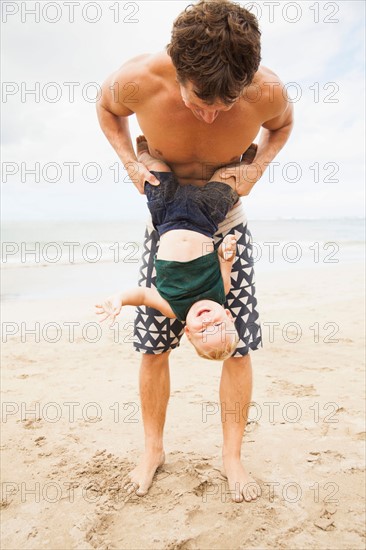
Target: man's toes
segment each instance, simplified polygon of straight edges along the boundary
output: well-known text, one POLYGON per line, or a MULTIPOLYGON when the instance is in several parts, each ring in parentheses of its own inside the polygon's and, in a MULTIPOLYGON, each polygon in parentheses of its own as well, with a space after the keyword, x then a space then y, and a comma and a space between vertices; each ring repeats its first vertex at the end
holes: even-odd
POLYGON ((127 492, 129 494, 131 490, 132 487, 133 489, 133 487, 132 483, 128 483, 124 485, 124 488, 127 492))
POLYGON ((122 482, 121 480, 122 485, 127 483, 130 482, 131 482, 131 472, 130 472, 126 474, 122 477, 122 482))
POLYGON ((255 500, 259 495, 260 497, 260 487, 256 484, 251 483, 244 487, 243 494, 246 501, 250 502, 251 500, 255 500))
POLYGON ((246 502, 250 502, 252 499, 252 497, 250 492, 245 486, 242 492, 244 499, 246 502))
POLYGON ((139 496, 145 496, 147 493, 148 492, 148 488, 139 487, 136 491, 136 495, 139 496))
POLYGON ((261 494, 261 488, 259 484, 258 483, 254 483, 256 484, 251 487, 252 492, 255 496, 255 498, 259 497, 261 494))
POLYGON ((131 479, 125 479, 124 481, 123 479, 122 485, 124 489, 127 489, 131 484, 131 479))
POLYGON ((139 487, 139 484, 135 482, 133 482, 126 485, 125 488, 128 494, 132 494, 132 493, 137 491, 139 487))
MULTIPOLYGON (((237 481, 235 484, 235 488, 231 491, 232 495, 232 500, 235 502, 239 503, 243 501, 243 495, 241 490, 240 485, 237 481)), ((230 489, 230 484, 229 487, 230 489)))

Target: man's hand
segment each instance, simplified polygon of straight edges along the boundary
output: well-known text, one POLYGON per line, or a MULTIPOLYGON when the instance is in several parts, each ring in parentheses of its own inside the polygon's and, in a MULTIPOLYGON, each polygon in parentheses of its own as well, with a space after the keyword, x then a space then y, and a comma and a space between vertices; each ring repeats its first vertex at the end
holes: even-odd
POLYGON ((146 180, 153 185, 159 185, 160 183, 158 179, 152 174, 142 162, 136 161, 126 162, 125 167, 132 182, 138 190, 140 194, 144 194, 144 186, 146 180))
MULTIPOLYGON (((242 162, 235 164, 226 166, 218 170, 217 172, 220 178, 226 183, 230 185, 235 189, 239 196, 245 196, 249 194, 252 188, 262 175, 261 167, 256 162, 248 165, 242 162)), ((215 178, 214 174, 213 178, 215 178)))
POLYGON ((225 166, 217 170, 210 180, 221 180, 234 188, 239 196, 243 196, 248 195, 256 182, 260 179, 262 172, 258 164, 254 163, 255 156, 256 156, 258 147, 256 143, 252 143, 242 156, 241 162, 225 166))

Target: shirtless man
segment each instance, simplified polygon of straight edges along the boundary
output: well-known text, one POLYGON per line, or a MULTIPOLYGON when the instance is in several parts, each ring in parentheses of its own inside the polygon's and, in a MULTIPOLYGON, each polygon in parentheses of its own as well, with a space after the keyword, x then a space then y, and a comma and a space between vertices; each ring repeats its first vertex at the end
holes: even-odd
MULTIPOLYGON (((221 177, 234 179, 239 196, 247 195, 286 142, 293 126, 293 111, 282 83, 272 71, 260 65, 260 34, 256 17, 237 4, 224 0, 201 1, 188 8, 174 22, 171 41, 166 51, 151 55, 141 55, 125 63, 105 81, 97 108, 98 117, 102 129, 124 165, 138 191, 143 194, 145 180, 157 185, 158 181, 136 157, 129 132, 128 117, 135 113, 140 127, 148 142, 151 155, 168 163, 181 184, 204 185, 217 170, 221 177), (261 128, 261 133, 254 162, 247 164, 242 157, 243 151, 247 151, 261 128)), ((247 418, 246 412, 251 399, 252 380, 250 352, 261 346, 250 249, 250 237, 240 200, 228 214, 217 235, 217 246, 228 231, 238 235, 238 261, 232 284, 240 284, 225 307, 232 308, 241 342, 233 356, 224 361, 220 386, 220 401, 222 408, 223 446, 223 467, 234 502, 255 500, 261 491, 241 463, 241 445, 247 418), (240 415, 235 414, 239 403, 240 415), (250 273, 248 281, 242 276, 250 273)), ((145 435, 145 453, 139 465, 129 474, 127 490, 141 496, 147 493, 156 470, 164 462, 163 431, 170 390, 169 357, 171 350, 178 346, 185 327, 179 321, 166 319, 156 310, 139 308, 135 325, 135 348, 142 353, 140 376, 140 394, 145 435)), ((159 242, 156 232, 148 223, 145 235, 145 250, 139 285, 154 286, 152 260, 159 242)))

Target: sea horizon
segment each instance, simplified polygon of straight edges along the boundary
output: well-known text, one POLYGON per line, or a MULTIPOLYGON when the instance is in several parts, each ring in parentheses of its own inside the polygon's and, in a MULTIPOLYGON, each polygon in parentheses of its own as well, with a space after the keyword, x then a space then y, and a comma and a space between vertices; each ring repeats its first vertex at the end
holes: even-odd
MULTIPOLYGON (((14 299, 44 299, 53 297, 110 292, 114 289, 135 286, 138 282, 146 220, 113 220, 105 221, 99 220, 1 221, 1 262, 2 274, 1 295, 3 300, 14 299)), ((252 235, 253 257, 257 273, 283 272, 286 277, 304 268, 314 270, 320 267, 339 263, 356 264, 364 263, 365 251, 365 220, 361 218, 315 219, 266 219, 262 220, 248 219, 248 226, 252 235)))

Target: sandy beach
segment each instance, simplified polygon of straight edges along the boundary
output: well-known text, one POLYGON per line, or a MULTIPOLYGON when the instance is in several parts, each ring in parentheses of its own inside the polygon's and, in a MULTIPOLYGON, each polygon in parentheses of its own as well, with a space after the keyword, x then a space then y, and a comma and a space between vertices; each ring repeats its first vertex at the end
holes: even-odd
MULTIPOLYGON (((121 2, 3 2, 1 8, 2 67, 1 168, 1 443, 0 548, 4 550, 366 550, 365 409, 365 176, 364 25, 366 3, 354 0, 330 2, 223 2, 128 0, 121 2), (137 466, 144 451, 144 432, 139 393, 140 355, 133 347, 134 307, 124 308, 114 325, 99 324, 94 306, 115 292, 137 286, 144 252, 151 252, 151 240, 145 239, 146 223, 151 224, 145 189, 147 156, 136 164, 137 136, 145 135, 150 153, 167 163, 182 184, 204 184, 217 171, 235 181, 252 237, 256 295, 264 346, 251 353, 254 392, 246 410, 229 410, 219 397, 222 362, 201 359, 185 337, 169 357, 171 390, 164 433, 166 462, 158 468, 147 496, 129 495, 124 487, 127 475, 137 466), (235 503, 222 471, 222 426, 226 413, 238 417, 249 412, 241 453, 245 470, 260 484, 261 496, 256 501, 235 503), (252 166, 242 166, 246 151, 254 151, 257 144, 252 166)), ((227 384, 241 392, 241 382, 227 384)), ((202 232, 203 211, 196 219, 202 232)))
POLYGON ((152 488, 145 498, 127 497, 121 480, 136 463, 144 446, 138 391, 139 354, 132 349, 133 308, 126 309, 113 330, 105 326, 98 334, 93 305, 100 295, 55 300, 6 300, 3 305, 2 386, 3 411, 2 426, 2 544, 4 549, 26 548, 31 549, 239 549, 364 549, 364 440, 362 264, 337 263, 301 269, 268 273, 257 269, 257 292, 265 347, 252 353, 254 377, 253 403, 241 453, 246 466, 262 487, 262 496, 257 502, 233 504, 225 481, 220 472, 221 432, 218 392, 221 364, 198 358, 185 339, 171 357, 171 395, 165 432, 166 464, 158 470, 152 488))

